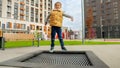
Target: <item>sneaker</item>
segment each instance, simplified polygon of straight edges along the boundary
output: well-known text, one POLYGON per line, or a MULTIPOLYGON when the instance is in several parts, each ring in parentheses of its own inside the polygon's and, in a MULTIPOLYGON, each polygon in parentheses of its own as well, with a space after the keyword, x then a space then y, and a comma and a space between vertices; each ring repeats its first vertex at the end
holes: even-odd
POLYGON ((66 51, 68 50, 64 47, 62 47, 63 52, 64 51, 66 51))
POLYGON ((51 48, 49 52, 52 52, 50 53, 54 52, 54 48, 51 48))

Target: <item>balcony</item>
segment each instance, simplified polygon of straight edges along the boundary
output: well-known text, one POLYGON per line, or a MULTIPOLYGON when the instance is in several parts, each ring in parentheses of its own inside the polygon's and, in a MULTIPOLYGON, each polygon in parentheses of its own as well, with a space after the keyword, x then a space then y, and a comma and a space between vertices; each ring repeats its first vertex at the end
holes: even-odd
POLYGON ((42 20, 42 18, 39 19, 42 20))
POLYGON ((25 21, 24 18, 20 18, 21 21, 25 21))
POLYGON ((25 16, 25 14, 24 13, 20 13, 20 16, 25 16))
POLYGON ((41 0, 40 0, 40 2, 44 2, 41 0))
POLYGON ((9 27, 12 28, 12 22, 8 23, 10 24, 9 27))
POLYGON ((22 7, 20 7, 20 10, 26 10, 22 7))
POLYGON ((42 6, 42 3, 39 4, 42 6))
POLYGON ((25 3, 24 2, 20 2, 20 4, 25 5, 25 3))
POLYGON ((35 25, 31 24, 30 25, 31 29, 34 30, 35 30, 35 25))
POLYGON ((42 8, 40 8, 40 11, 42 11, 42 8))

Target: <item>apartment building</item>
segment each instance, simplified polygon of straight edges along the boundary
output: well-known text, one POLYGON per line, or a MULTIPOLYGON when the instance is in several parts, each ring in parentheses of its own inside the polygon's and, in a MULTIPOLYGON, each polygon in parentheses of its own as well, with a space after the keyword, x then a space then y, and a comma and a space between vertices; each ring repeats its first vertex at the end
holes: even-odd
POLYGON ((4 30, 3 31, 3 33, 29 33, 27 34, 32 33, 36 30, 42 33, 43 35, 44 33, 44 25, 47 14, 48 15, 52 8, 52 0, 0 0, 0 29, 4 30))
MULTIPOLYGON (((119 14, 120 10, 120 0, 85 0, 84 7, 85 5, 85 21, 87 17, 87 13, 89 12, 87 12, 90 7, 92 8, 93 14, 93 19, 94 17, 93 22, 93 23, 92 25, 95 30, 96 36, 98 38, 103 38, 101 37, 110 38, 120 38, 120 12, 119 14)), ((86 35, 87 33, 87 28, 86 30, 86 35)))

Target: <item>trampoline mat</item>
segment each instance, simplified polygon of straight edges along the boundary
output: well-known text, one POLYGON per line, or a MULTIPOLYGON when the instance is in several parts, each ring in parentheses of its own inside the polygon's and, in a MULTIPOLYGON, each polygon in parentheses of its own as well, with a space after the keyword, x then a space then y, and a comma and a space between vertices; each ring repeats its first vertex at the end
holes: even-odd
POLYGON ((73 54, 75 55, 71 54, 62 54, 48 53, 42 53, 44 54, 40 54, 33 57, 30 57, 30 58, 23 61, 21 62, 34 63, 47 64, 63 64, 61 65, 65 64, 66 66, 66 64, 73 65, 88 66, 91 66, 91 64, 89 60, 85 54, 73 54))
POLYGON ((5 61, 0 63, 0 65, 5 66, 10 66, 24 68, 109 68, 106 64, 99 59, 92 51, 69 51, 65 52, 61 51, 55 51, 52 53, 51 53, 48 51, 38 51, 34 52, 21 56, 5 61))

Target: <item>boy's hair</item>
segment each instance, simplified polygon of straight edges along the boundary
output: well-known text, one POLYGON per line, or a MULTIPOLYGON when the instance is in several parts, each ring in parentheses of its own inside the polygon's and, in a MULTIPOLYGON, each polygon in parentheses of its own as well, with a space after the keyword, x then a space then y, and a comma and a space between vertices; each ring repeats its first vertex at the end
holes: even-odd
POLYGON ((62 3, 60 2, 56 2, 55 5, 59 3, 62 7, 62 3))

